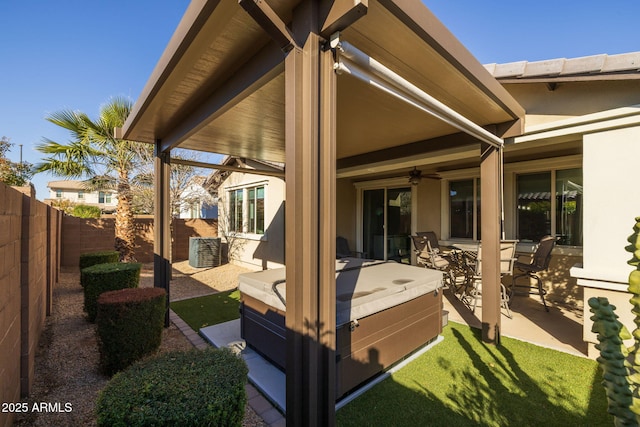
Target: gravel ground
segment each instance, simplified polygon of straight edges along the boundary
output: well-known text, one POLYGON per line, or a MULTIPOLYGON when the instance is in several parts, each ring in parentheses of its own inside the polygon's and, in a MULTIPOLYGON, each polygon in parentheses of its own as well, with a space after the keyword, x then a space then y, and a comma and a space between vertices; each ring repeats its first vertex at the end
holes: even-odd
MULTIPOLYGON (((24 401, 30 409, 42 403, 58 403, 63 410, 71 408, 69 412, 45 412, 31 411, 16 415, 14 426, 96 426, 94 407, 98 392, 108 383, 108 378, 98 372, 99 357, 94 324, 88 322, 83 311, 83 292, 79 282, 79 273, 77 269, 63 269, 54 292, 53 314, 48 317, 36 356, 35 369, 35 378, 30 397, 24 401)), ((208 269, 194 269, 185 261, 173 264, 173 279, 171 283, 171 301, 205 295, 237 287, 237 275, 248 270, 230 264, 208 269)), ((164 329, 160 352, 189 349, 193 346, 175 326, 164 329)), ((243 427, 265 426, 265 422, 247 405, 243 427)), ((141 274, 140 287, 153 286, 153 264, 145 264, 141 274)))

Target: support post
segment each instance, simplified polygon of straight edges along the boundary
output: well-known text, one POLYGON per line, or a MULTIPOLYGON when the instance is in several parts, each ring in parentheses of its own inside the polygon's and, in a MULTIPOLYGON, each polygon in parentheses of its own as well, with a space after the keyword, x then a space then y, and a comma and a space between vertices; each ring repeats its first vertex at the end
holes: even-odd
POLYGON ((161 141, 157 140, 155 145, 154 172, 155 173, 154 180, 155 201, 154 212, 154 287, 164 288, 166 292, 166 302, 165 327, 170 326, 169 313, 170 291, 170 267, 171 236, 170 225, 171 218, 170 203, 170 193, 169 189, 170 179, 170 152, 161 152, 161 141))
POLYGON ((320 52, 320 36, 307 29, 302 48, 296 47, 290 51, 285 61, 285 86, 286 126, 285 135, 286 157, 286 280, 287 284, 286 341, 286 411, 287 425, 335 426, 335 127, 336 83, 331 67, 330 52, 320 52))
POLYGON ((480 174, 482 201, 481 207, 482 281, 482 338, 485 343, 499 344, 501 332, 500 275, 500 225, 501 221, 500 204, 500 164, 499 148, 482 141, 481 146, 481 159, 480 174))
POLYGON ((333 69, 334 58, 331 51, 327 49, 320 52, 320 77, 319 103, 320 109, 319 122, 319 230, 319 327, 318 334, 321 352, 320 357, 321 367, 318 372, 319 386, 323 393, 319 402, 323 417, 318 424, 331 427, 335 425, 336 355, 336 207, 336 129, 337 107, 337 76, 333 69))

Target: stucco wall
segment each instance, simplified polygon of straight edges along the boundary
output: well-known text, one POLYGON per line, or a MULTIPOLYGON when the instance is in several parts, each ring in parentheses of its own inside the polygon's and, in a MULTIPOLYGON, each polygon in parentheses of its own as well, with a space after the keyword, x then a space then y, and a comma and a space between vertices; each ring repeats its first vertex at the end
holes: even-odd
POLYGON ((285 263, 285 185, 283 178, 262 176, 245 173, 233 173, 221 184, 218 194, 219 199, 218 204, 220 228, 220 234, 227 246, 231 262, 251 269, 258 270, 283 267, 285 263), (264 235, 256 235, 240 233, 236 234, 227 232, 229 206, 228 201, 228 190, 264 185, 265 189, 264 210, 264 221, 265 231, 264 235))
POLYGON ((441 181, 433 179, 423 179, 418 186, 418 194, 417 198, 418 208, 418 216, 416 220, 416 232, 427 231, 434 231, 439 238, 441 238, 441 181))
MULTIPOLYGON (((62 258, 61 262, 62 266, 78 267, 80 253, 90 252, 113 249, 115 236, 115 218, 85 219, 68 216, 64 216, 63 221, 62 250, 62 258)), ((178 261, 188 259, 189 253, 189 237, 218 237, 217 220, 195 219, 173 219, 173 240, 172 253, 174 261, 178 261)), ((137 261, 145 263, 153 261, 153 253, 154 231, 152 218, 135 218, 134 222, 136 230, 135 256, 137 261)))
POLYGON ((609 81, 596 82, 565 82, 559 83, 555 90, 549 90, 545 83, 529 84, 505 84, 505 88, 510 92, 527 111, 526 122, 527 127, 533 126, 560 120, 632 105, 640 104, 640 93, 637 89, 637 84, 636 80, 622 81, 609 81))
POLYGON ((356 225, 357 227, 356 209, 357 205, 356 200, 358 194, 351 179, 341 179, 336 181, 336 231, 337 236, 341 236, 346 238, 349 244, 351 250, 356 250, 356 225))
MULTIPOLYGON (((555 248, 548 269, 538 275, 542 280, 544 289, 548 292, 545 298, 546 300, 570 305, 579 309, 583 308, 583 289, 577 283, 577 279, 571 276, 571 267, 582 262, 582 257, 565 253, 564 248, 555 248)), ((517 253, 520 262, 529 262, 531 258, 531 253, 517 253)), ((527 285, 527 278, 519 278, 517 284, 522 285, 527 285)), ((536 281, 531 279, 530 286, 537 286, 536 281)), ((532 295, 533 298, 540 298, 536 295, 532 295)))
MULTIPOLYGON (((574 269, 574 273, 579 279, 579 284, 585 287, 585 298, 602 296, 609 298, 612 303, 618 307, 617 313, 622 323, 631 331, 636 328, 628 301, 631 296, 627 291, 627 278, 632 269, 626 262, 632 257, 624 249, 628 244, 627 237, 632 234, 635 222, 634 218, 640 215, 640 199, 635 184, 638 168, 637 164, 640 157, 640 126, 584 135, 583 161, 584 173, 584 257, 582 269, 574 269)), ((591 332, 591 315, 585 306, 584 336, 592 351, 596 335, 591 332)))

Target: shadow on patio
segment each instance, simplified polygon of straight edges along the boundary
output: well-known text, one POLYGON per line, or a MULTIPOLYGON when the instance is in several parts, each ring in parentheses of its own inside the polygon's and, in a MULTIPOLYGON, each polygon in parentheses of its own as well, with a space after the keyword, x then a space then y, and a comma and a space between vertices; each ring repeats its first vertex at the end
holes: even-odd
MULTIPOLYGON (((529 342, 538 345, 585 357, 587 356, 587 345, 583 340, 583 314, 581 310, 546 300, 550 311, 546 313, 538 295, 524 296, 517 295, 513 297, 510 307, 512 314, 511 319, 503 315, 501 319, 502 335, 529 342)), ((475 328, 481 328, 482 304, 481 299, 474 314, 470 309, 447 290, 443 297, 444 310, 448 311, 448 317, 449 321, 464 323, 475 328)))

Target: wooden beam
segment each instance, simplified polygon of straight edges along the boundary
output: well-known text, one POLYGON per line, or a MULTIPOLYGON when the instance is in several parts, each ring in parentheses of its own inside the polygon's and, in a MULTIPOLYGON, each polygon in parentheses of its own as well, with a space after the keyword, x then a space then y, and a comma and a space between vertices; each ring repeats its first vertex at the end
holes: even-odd
POLYGON ((283 70, 284 55, 274 42, 270 42, 262 50, 243 65, 237 72, 215 91, 196 109, 185 117, 182 117, 178 125, 174 126, 168 134, 162 136, 161 151, 165 152, 180 145, 185 140, 199 131, 213 121, 280 74, 283 70))
POLYGON ((283 52, 289 52, 296 44, 289 30, 285 24, 272 8, 267 4, 265 0, 239 0, 239 5, 269 34, 271 38, 275 40, 278 45, 283 52))
POLYGON ((155 207, 154 212, 154 287, 164 288, 166 292, 166 302, 165 327, 170 326, 169 313, 170 291, 170 278, 171 266, 170 261, 171 243, 170 220, 171 222, 170 199, 170 192, 169 188, 170 180, 170 153, 160 151, 161 142, 157 141, 155 145, 154 174, 155 207))
POLYGON ((501 222, 500 211, 500 163, 499 149, 485 143, 481 143, 481 155, 480 176, 482 200, 481 207, 482 281, 482 341, 492 344, 500 344, 501 329, 500 246, 500 226, 501 222))
POLYGON ((322 23, 320 33, 327 41, 333 33, 344 30, 366 14, 368 10, 368 0, 328 0, 321 3, 321 16, 325 16, 322 23))

